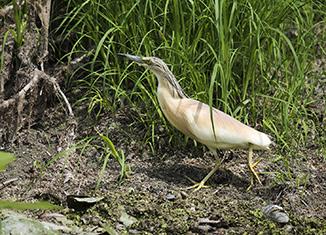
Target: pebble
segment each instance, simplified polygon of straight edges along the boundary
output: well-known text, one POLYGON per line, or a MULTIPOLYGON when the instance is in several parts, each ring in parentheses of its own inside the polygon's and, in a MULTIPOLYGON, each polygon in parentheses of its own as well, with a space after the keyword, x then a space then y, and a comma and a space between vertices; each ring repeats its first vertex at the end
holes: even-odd
POLYGON ((186 192, 182 191, 180 193, 182 199, 185 199, 189 196, 186 192))
POLYGON ((289 222, 289 217, 283 208, 277 205, 271 204, 262 208, 262 210, 265 216, 275 222, 284 224, 289 222))
POLYGON ((176 198, 177 197, 173 194, 169 193, 166 195, 166 199, 170 201, 174 201, 176 198))

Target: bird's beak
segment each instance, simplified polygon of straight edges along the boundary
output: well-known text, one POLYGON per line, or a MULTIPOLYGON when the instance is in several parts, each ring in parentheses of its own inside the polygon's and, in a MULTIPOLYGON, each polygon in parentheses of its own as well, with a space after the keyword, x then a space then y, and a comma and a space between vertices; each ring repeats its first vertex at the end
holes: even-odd
POLYGON ((131 60, 136 62, 140 64, 144 64, 144 63, 141 57, 133 55, 128 54, 118 53, 118 55, 124 56, 131 60))

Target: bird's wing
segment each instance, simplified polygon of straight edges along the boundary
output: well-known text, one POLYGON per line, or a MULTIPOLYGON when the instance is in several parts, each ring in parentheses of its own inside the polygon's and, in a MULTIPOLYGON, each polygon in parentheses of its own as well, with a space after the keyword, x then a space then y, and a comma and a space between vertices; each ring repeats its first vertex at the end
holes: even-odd
POLYGON ((214 108, 213 109, 213 115, 211 120, 211 113, 210 108, 208 105, 192 99, 188 99, 184 113, 184 119, 187 125, 188 131, 200 142, 212 148, 219 148, 246 147, 250 144, 254 145, 261 144, 256 141, 257 137, 259 139, 262 133, 250 127, 245 125, 237 120, 226 114, 214 108), (212 122, 214 125, 215 135, 214 135, 212 122))

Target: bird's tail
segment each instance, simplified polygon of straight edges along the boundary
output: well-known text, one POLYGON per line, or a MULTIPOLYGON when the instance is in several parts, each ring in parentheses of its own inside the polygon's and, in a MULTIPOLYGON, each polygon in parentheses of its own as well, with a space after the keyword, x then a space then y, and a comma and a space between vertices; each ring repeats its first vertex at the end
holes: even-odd
POLYGON ((252 142, 254 149, 269 150, 269 147, 272 143, 271 138, 270 140, 269 136, 264 133, 257 131, 258 132, 254 137, 252 141, 252 142))

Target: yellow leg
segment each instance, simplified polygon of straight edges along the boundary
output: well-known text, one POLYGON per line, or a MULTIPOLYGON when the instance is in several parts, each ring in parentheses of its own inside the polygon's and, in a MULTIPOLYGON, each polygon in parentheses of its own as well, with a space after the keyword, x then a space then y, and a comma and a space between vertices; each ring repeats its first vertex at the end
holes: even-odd
POLYGON ((218 170, 221 164, 221 161, 219 160, 217 160, 215 165, 214 167, 206 176, 201 182, 197 183, 190 179, 194 184, 194 185, 187 188, 185 189, 194 189, 194 191, 198 191, 200 189, 204 187, 209 187, 205 185, 205 184, 210 177, 218 170))
POLYGON ((248 190, 251 189, 254 183, 254 178, 256 178, 260 185, 261 184, 262 184, 257 173, 254 168, 256 167, 256 165, 261 161, 258 161, 254 163, 253 162, 253 151, 252 147, 249 147, 248 161, 248 165, 249 169, 250 170, 252 174, 251 179, 251 183, 249 187, 248 186, 248 190))

